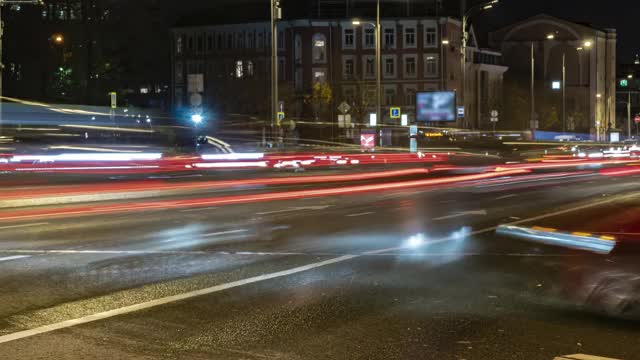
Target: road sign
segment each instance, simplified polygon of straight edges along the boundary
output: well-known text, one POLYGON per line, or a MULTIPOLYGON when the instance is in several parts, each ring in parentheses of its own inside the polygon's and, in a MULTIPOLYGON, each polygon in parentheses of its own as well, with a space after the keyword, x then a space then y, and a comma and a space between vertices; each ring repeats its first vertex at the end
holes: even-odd
POLYGON ((408 126, 408 115, 406 114, 402 114, 401 117, 401 126, 408 126))
POLYGON ((363 149, 373 149, 375 146, 375 133, 371 132, 365 132, 361 134, 360 138, 361 146, 363 149))
POLYGON ((392 107, 390 110, 390 117, 393 119, 397 119, 401 117, 401 108, 397 107, 392 107))
POLYGON ((369 117, 369 126, 377 126, 377 115, 375 113, 371 113, 369 117))
POLYGON ((345 101, 343 101, 338 107, 338 109, 342 114, 346 114, 351 110, 351 106, 345 101))
POLYGON ((188 74, 188 78, 187 89, 188 93, 200 93, 204 92, 204 75, 202 74, 188 74))
POLYGON ((499 114, 497 110, 492 110, 491 113, 490 112, 492 118, 497 118, 499 114))
POLYGON ((640 115, 636 115, 634 119, 634 120, 636 123, 640 123, 640 115))
POLYGON ((111 92, 109 93, 111 105, 112 110, 117 108, 117 93, 115 92, 111 92))
POLYGON ((277 126, 280 126, 282 121, 285 119, 285 113, 283 112, 278 112, 277 115, 277 126))
POLYGON ((628 87, 628 80, 626 79, 621 79, 619 83, 620 88, 621 87, 626 87, 624 88, 628 87))
POLYGON ((491 117, 490 121, 496 123, 494 122, 498 122, 498 118, 496 117, 491 117))
POLYGON ((196 107, 198 107, 202 105, 202 95, 198 93, 192 93, 189 98, 191 106, 196 107))
POLYGON ((463 106, 459 106, 457 109, 457 111, 458 117, 463 118, 465 117, 465 107, 463 106))

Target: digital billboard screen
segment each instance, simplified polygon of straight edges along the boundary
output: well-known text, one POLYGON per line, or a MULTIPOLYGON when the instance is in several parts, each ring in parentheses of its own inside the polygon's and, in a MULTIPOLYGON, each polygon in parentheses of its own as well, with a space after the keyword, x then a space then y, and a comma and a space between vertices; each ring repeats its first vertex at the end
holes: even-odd
POLYGON ((452 91, 447 91, 445 92, 420 92, 416 93, 416 120, 423 122, 449 122, 456 121, 456 93, 452 91))

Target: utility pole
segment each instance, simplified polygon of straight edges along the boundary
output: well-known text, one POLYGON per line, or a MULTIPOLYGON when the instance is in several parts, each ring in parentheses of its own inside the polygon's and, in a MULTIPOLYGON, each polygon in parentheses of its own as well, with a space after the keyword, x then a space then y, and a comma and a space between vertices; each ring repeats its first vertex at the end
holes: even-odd
POLYGON ((279 127, 276 127, 279 107, 278 94, 278 27, 277 25, 282 16, 280 5, 280 0, 271 0, 271 33, 272 31, 271 42, 272 47, 271 50, 271 98, 272 103, 271 110, 271 136, 272 140, 276 136, 276 132, 279 131, 279 127))
MULTIPOLYGON (((382 89, 381 85, 382 71, 381 48, 381 38, 382 34, 381 30, 380 13, 380 0, 377 0, 376 30, 376 58, 377 74, 376 78, 377 98, 376 121, 376 126, 382 124, 382 112, 381 108, 382 98, 382 89)), ((380 143, 382 146, 382 137, 380 137, 380 143)))
MULTIPOLYGON (((531 42, 531 59, 530 57, 531 65, 531 79, 530 84, 531 88, 530 91, 531 99, 530 103, 531 107, 530 112, 530 127, 533 133, 536 127, 535 104, 535 61, 534 48, 534 44, 535 43, 531 42)), ((525 125, 525 129, 527 128, 525 125)))
POLYGON ((628 92, 627 112, 628 117, 627 122, 627 127, 628 133, 627 131, 628 138, 631 138, 631 91, 628 92))
POLYGON ((563 53, 562 62, 562 117, 563 133, 566 132, 566 55, 567 54, 563 53))

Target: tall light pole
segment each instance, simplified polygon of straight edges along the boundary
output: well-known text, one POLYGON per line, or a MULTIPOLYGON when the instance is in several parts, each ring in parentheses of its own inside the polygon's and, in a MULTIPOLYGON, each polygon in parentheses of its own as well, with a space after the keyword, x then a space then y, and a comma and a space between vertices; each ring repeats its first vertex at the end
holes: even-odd
MULTIPOLYGON (((477 12, 490 9, 496 4, 499 3, 499 0, 493 0, 488 2, 474 6, 467 10, 463 12, 462 19, 462 36, 461 57, 462 79, 461 89, 463 102, 463 107, 466 102, 466 73, 467 51, 467 46, 469 34, 467 30, 467 25, 469 21, 471 16, 475 15, 477 12)), ((468 127, 469 122, 467 121, 468 117, 465 110, 465 123, 468 127)))
POLYGON ((563 51, 562 60, 562 119, 563 133, 566 132, 566 55, 563 51))
POLYGON ((363 24, 367 24, 372 26, 375 30, 376 46, 376 113, 376 125, 380 124, 382 120, 381 100, 382 96, 381 83, 382 74, 381 65, 381 36, 380 13, 380 0, 377 0, 376 15, 376 24, 367 22, 363 23, 361 20, 357 19, 352 20, 352 24, 355 26, 359 26, 363 24))
POLYGON ((279 0, 271 0, 271 47, 271 109, 271 134, 272 140, 275 135, 279 107, 278 94, 278 30, 277 25, 282 16, 279 0))
MULTIPOLYGON (((628 138, 631 138, 631 90, 628 91, 627 111, 627 132, 628 138)), ((626 77, 630 80, 633 79, 634 75, 630 74, 626 77)))

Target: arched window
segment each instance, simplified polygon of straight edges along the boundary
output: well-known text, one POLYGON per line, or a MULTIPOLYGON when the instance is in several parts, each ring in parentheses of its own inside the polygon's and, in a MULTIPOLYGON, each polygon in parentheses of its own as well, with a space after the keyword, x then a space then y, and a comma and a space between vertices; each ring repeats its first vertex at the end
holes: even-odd
POLYGON ((313 48, 312 53, 313 63, 326 63, 326 46, 327 48, 326 40, 326 36, 322 34, 318 33, 313 36, 312 43, 313 48))

